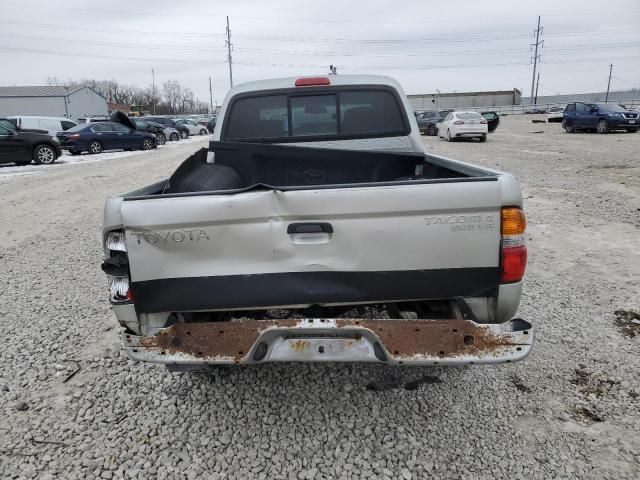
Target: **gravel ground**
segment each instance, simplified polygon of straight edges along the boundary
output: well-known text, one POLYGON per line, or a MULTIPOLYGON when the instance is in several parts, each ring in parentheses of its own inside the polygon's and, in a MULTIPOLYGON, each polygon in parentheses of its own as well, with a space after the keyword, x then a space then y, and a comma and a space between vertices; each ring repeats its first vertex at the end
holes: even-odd
POLYGON ((0 175, 0 321, 6 333, 0 357, 0 396, 4 421, 0 423, 0 478, 74 479, 79 478, 241 478, 295 478, 486 479, 551 478, 636 479, 640 477, 640 333, 619 310, 640 310, 640 134, 563 134, 558 124, 531 124, 531 116, 508 116, 486 144, 471 142, 447 143, 430 136, 423 139, 436 153, 514 172, 522 181, 529 223, 530 265, 519 315, 533 322, 539 330, 534 353, 524 362, 496 367, 432 368, 394 368, 378 365, 300 364, 221 369, 213 373, 169 374, 163 367, 129 362, 118 349, 118 328, 106 302, 99 233, 105 195, 127 191, 164 177, 202 141, 106 161, 54 169, 38 168, 38 175, 0 175), (374 381, 380 391, 366 389, 374 381))

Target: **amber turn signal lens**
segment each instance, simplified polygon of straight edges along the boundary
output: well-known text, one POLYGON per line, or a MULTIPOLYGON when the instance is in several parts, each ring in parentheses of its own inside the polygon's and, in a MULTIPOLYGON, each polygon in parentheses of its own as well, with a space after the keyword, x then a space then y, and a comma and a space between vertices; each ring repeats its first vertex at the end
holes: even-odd
POLYGON ((520 235, 524 233, 526 228, 526 219, 522 209, 515 207, 508 207, 501 210, 501 231, 502 235, 520 235))

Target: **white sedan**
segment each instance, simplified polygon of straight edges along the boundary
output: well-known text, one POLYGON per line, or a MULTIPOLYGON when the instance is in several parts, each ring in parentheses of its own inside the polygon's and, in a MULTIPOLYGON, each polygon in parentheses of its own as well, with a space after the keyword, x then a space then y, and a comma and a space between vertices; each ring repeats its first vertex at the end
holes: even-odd
POLYGON ((552 107, 548 112, 547 119, 548 123, 552 123, 555 122, 559 123, 562 122, 563 118, 564 108, 562 107, 552 107))
POLYGON ((485 142, 487 138, 488 130, 487 120, 478 112, 470 111, 454 111, 448 113, 444 120, 438 124, 438 136, 445 139, 450 142, 457 138, 467 137, 472 138, 479 138, 480 142, 485 142))
POLYGON ((178 125, 183 125, 189 129, 189 135, 206 135, 209 133, 206 126, 199 124, 192 120, 186 119, 173 119, 178 125))

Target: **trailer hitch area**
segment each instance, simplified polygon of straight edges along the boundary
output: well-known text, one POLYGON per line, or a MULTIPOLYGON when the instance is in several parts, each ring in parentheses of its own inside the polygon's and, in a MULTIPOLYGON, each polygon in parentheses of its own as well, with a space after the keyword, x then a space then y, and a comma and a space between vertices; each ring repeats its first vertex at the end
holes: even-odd
POLYGON ((123 344, 128 355, 135 360, 172 364, 260 363, 270 361, 364 361, 411 365, 433 365, 499 363, 521 360, 528 355, 533 345, 534 333, 532 324, 520 319, 514 319, 504 324, 478 324, 470 320, 401 320, 313 319, 286 319, 282 320, 258 320, 200 323, 182 323, 160 330, 155 336, 139 336, 123 332, 123 344))

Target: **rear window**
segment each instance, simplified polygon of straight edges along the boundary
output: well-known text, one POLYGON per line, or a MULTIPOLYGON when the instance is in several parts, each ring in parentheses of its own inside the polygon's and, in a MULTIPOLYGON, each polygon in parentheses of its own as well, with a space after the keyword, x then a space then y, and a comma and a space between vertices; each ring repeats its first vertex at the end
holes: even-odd
POLYGON ((481 119, 483 118, 481 114, 476 112, 462 112, 454 114, 456 117, 463 120, 476 120, 481 119))
POLYGON ((240 98, 232 103, 226 121, 224 140, 269 140, 294 141, 299 138, 327 138, 405 135, 409 133, 409 129, 405 123, 403 110, 392 92, 383 90, 335 91, 302 95, 297 91, 289 93, 240 98))

